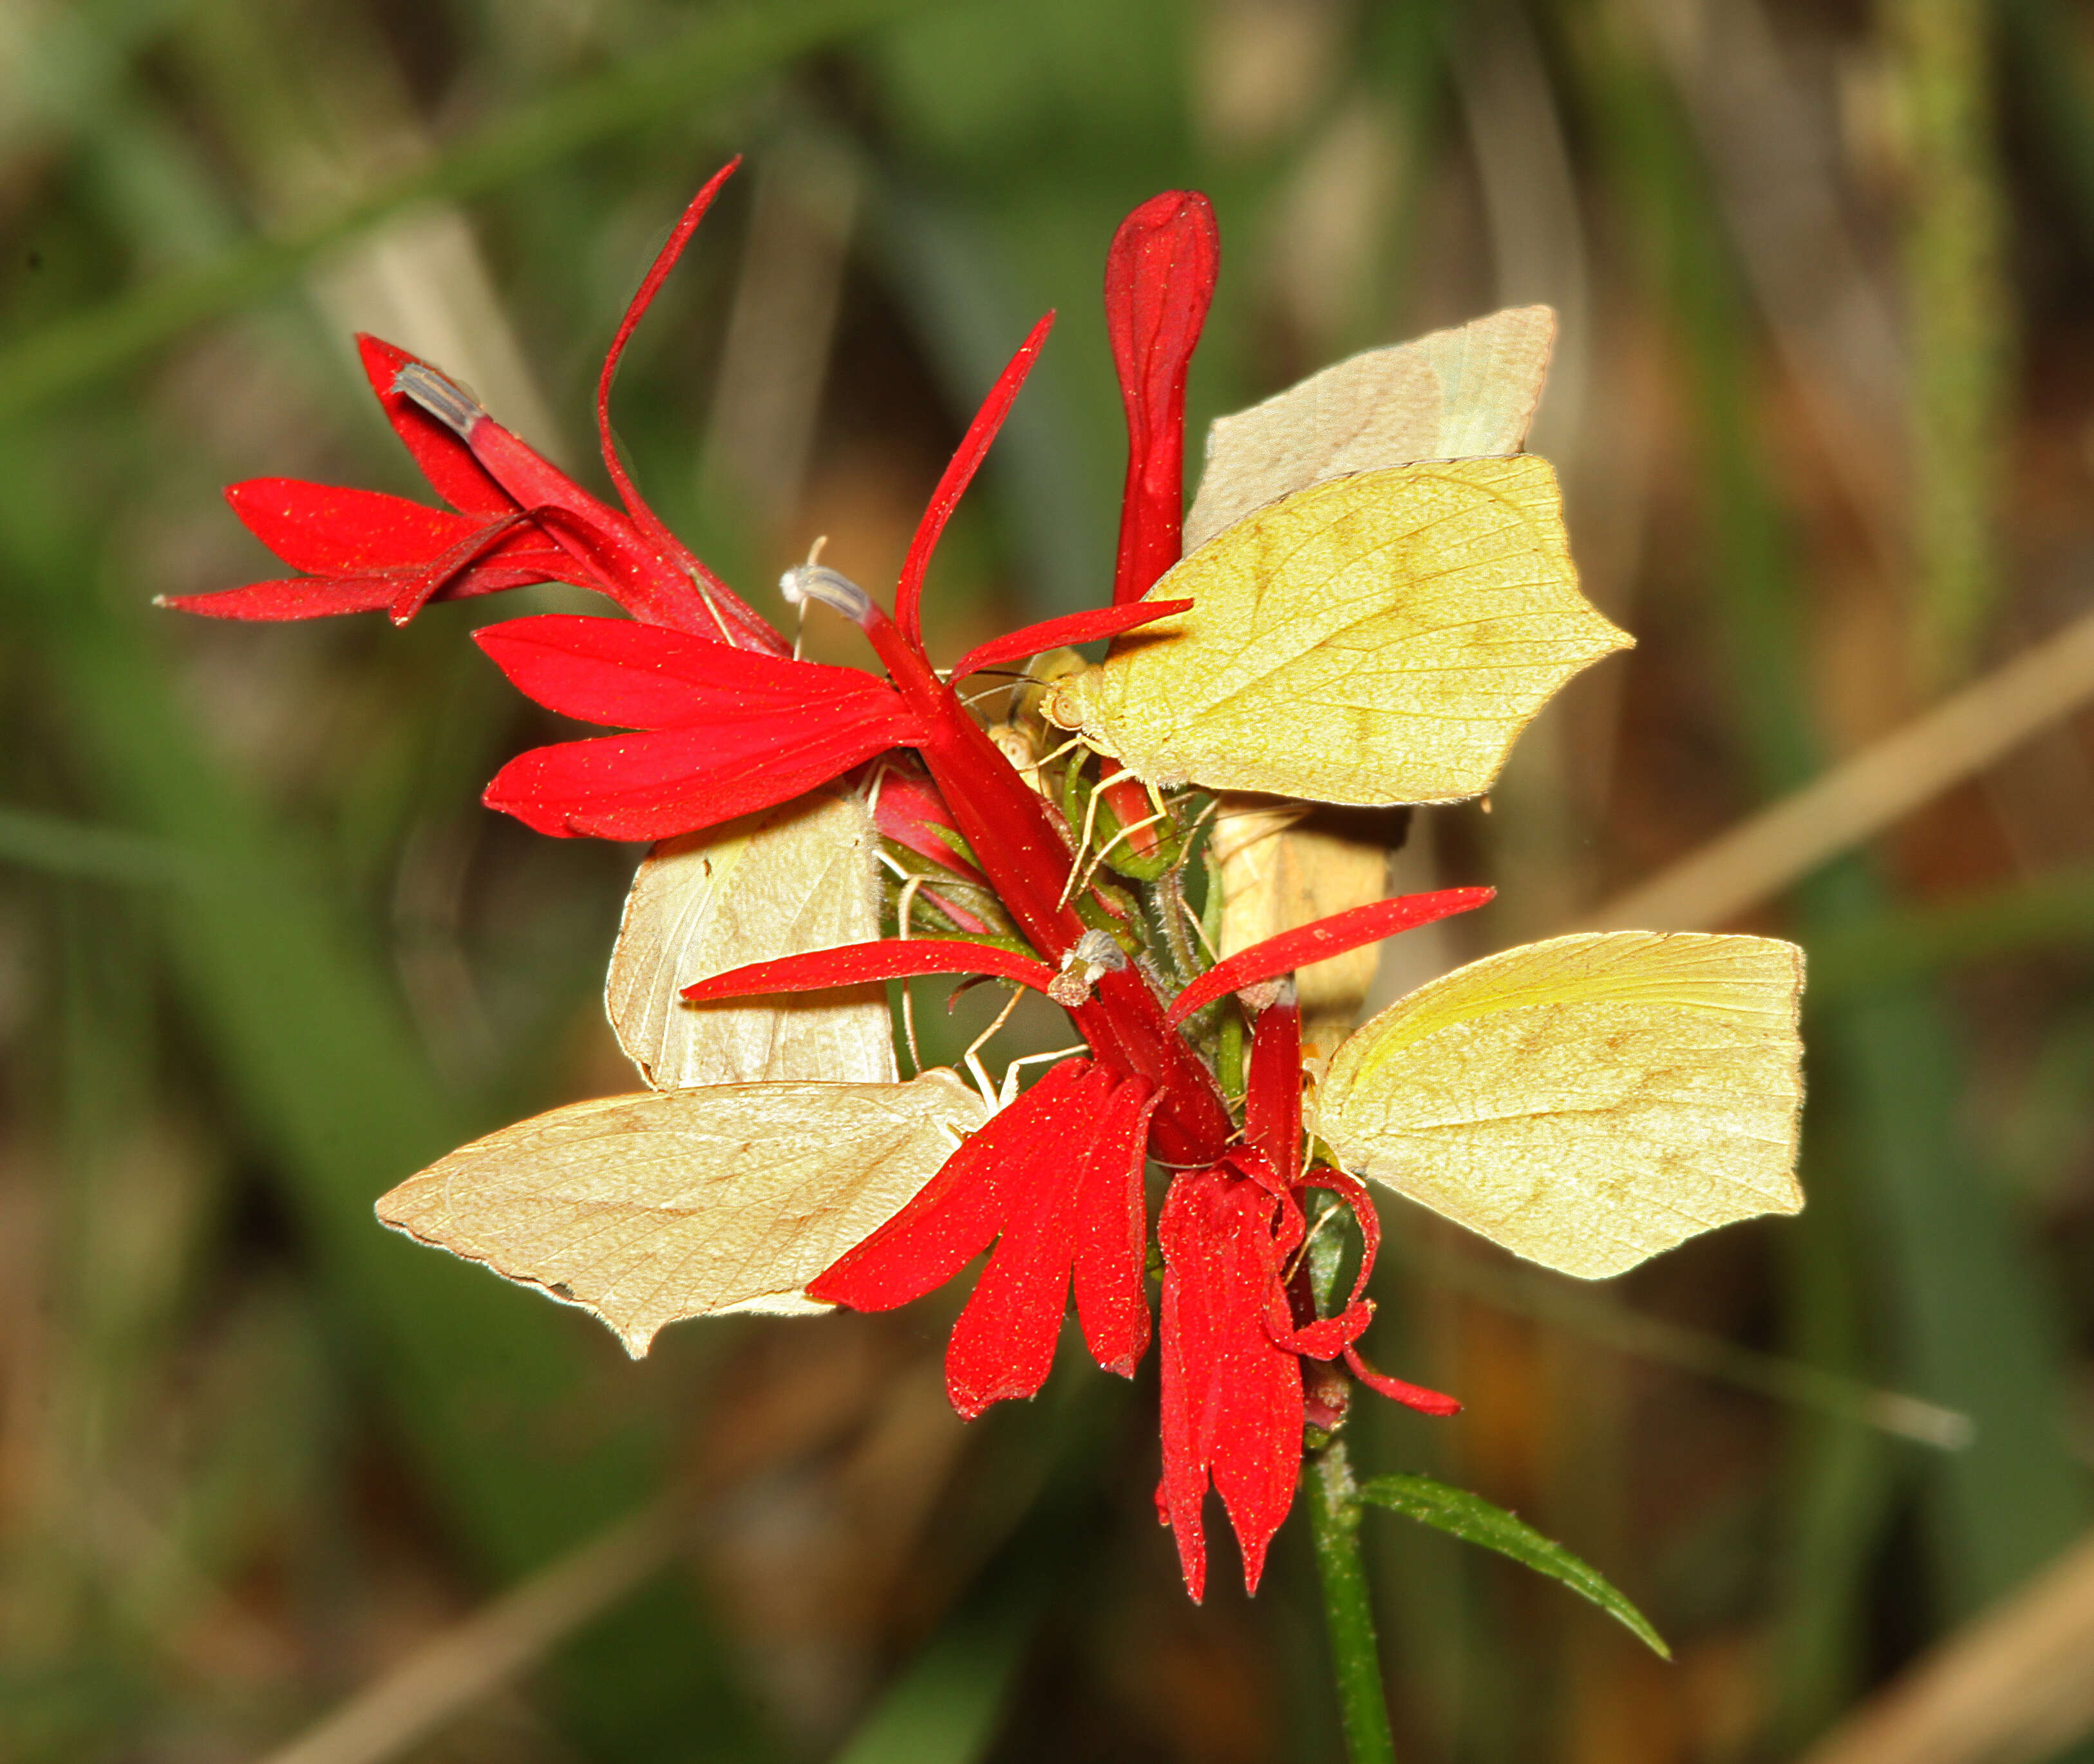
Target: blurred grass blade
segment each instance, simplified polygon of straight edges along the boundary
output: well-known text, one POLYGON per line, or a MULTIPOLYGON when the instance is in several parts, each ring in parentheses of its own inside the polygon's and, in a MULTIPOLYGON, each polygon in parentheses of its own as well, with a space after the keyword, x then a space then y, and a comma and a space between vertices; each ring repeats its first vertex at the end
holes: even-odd
MULTIPOLYGON (((56 521, 67 501, 48 493, 38 451, 18 444, 0 450, 18 490, 0 517, 0 550, 13 603, 70 715, 76 765, 115 819, 139 826, 208 866, 211 885, 153 896, 185 1015, 276 1181, 350 1341, 370 1362, 446 1519, 497 1581, 524 1573, 645 1499, 659 1479, 660 1445, 646 1419, 601 1377, 604 1358, 579 1319, 377 1228, 370 1210, 377 1193, 488 1125, 445 1091, 337 897, 298 843, 202 748, 141 615, 108 613, 98 558, 56 521)), ((619 1637, 624 1656, 650 1663, 654 1707, 629 1696, 575 1705, 597 1753, 632 1757, 645 1723, 704 1718, 716 1727, 723 1758, 749 1731, 718 1652, 707 1643, 685 1597, 619 1637)))
POLYGON ((61 875, 161 886, 185 884, 197 880, 198 866, 190 854, 164 841, 119 828, 97 826, 17 808, 0 807, 0 866, 12 865, 61 875))
POLYGON ((2084 945, 2094 942, 2094 868, 2077 867, 1956 899, 1887 914, 1815 939, 1809 952, 1809 991, 1820 1006, 1854 996, 1887 983, 1922 978, 1971 961, 2051 945, 2084 945))
POLYGON ((1566 1586, 1616 1618, 1662 1658, 1671 1659, 1670 1649, 1636 1607, 1597 1571, 1512 1514, 1474 1494, 1420 1475, 1391 1475, 1367 1479, 1358 1486, 1359 1498, 1504 1555, 1566 1586))
POLYGON ((768 0, 712 9, 676 41, 501 115, 440 154, 350 203, 198 266, 141 284, 73 317, 54 323, 0 350, 0 419, 72 392, 142 357, 189 328, 258 298, 371 227, 421 202, 467 198, 548 166, 591 142, 639 127, 677 110, 714 100, 741 83, 834 39, 874 27, 922 7, 924 0, 768 0))
POLYGON ((2091 1535, 2045 1572, 1940 1645, 1803 1757, 1801 1764, 2035 1764, 2094 1731, 2094 1535, 2091 1535))
POLYGON ((1987 627, 1999 591, 1995 526, 1997 498, 2010 454, 2003 441, 2013 302, 2004 285, 2004 218, 1995 141, 1992 0, 1896 0, 1883 14, 1898 72, 1909 158, 1904 283, 1910 337, 1909 430, 1912 438, 1911 524, 1918 590, 1915 671, 1923 682, 1949 681, 1964 672, 1987 627))
MULTIPOLYGON (((1807 1025, 1814 1105, 1806 1118, 1806 1155, 1816 1169, 1853 1180, 1867 1224, 1852 1236, 1880 1256, 1897 1376, 1928 1399, 1970 1414, 1978 1430, 1972 1449, 1931 1460, 1927 1516, 1933 1584, 1944 1610, 1968 1610, 2025 1577, 2077 1532, 2089 1510, 2085 1475, 2071 1455, 2061 1422, 2066 1346, 2001 1195, 1972 1166, 1959 1113, 1961 1062, 1954 1028, 1932 998, 1902 986, 1814 1015, 1807 1025), (1810 1149, 1832 1127, 1849 1132, 1849 1155, 1833 1167, 1810 1149)), ((1794 791, 1820 770, 1787 523, 1776 502, 1753 402, 1754 370, 1732 263, 1683 119, 1640 40, 1619 30, 1591 41, 1596 112, 1612 145, 1611 167, 1645 236, 1649 259, 1677 323, 1709 489, 1712 599, 1738 728, 1765 793, 1794 791)), ((1883 889, 1856 860, 1826 869, 1799 892, 1800 940, 1808 948, 1820 932, 1869 920, 1883 910, 1883 889)), ((1796 876, 1811 867, 1791 859, 1781 867, 1796 876)))
POLYGON ((944 1627, 895 1683, 837 1757, 836 1764, 971 1764, 985 1756, 995 1734, 1010 1687, 1045 1604, 1045 1587, 1027 1588, 986 1609, 970 1604, 944 1627))
POLYGON ((671 1500, 624 1520, 540 1571, 463 1623, 435 1636, 293 1741, 267 1754, 262 1764, 382 1764, 430 1737, 445 1723, 528 1669, 559 1642, 666 1566, 692 1523, 686 1503, 671 1500))
POLYGON ((1862 843, 1941 791, 1975 773, 2026 738, 2094 697, 2094 615, 2090 614, 2042 641, 1627 893, 1579 917, 1580 928, 1712 928, 1784 892, 1845 850, 1862 843))
POLYGON ((1713 1335, 1631 1310, 1605 1297, 1607 1289, 1582 1290, 1559 1277, 1519 1267, 1498 1269, 1467 1254, 1419 1256, 1400 1237, 1392 1237, 1389 1253, 1412 1265, 1419 1278, 1509 1311, 1541 1320, 1623 1353, 1663 1364, 1841 1421, 1860 1424, 1944 1451, 1961 1451, 1972 1445, 1975 1432, 1969 1415, 1901 1393, 1882 1388, 1818 1365, 1756 1351, 1713 1335))

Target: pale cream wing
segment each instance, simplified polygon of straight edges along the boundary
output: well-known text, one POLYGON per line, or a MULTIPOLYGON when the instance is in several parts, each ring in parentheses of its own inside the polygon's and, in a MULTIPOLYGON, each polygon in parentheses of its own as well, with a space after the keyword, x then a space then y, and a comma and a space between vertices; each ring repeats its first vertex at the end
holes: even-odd
POLYGON ((650 1085, 661 1089, 782 1080, 890 1084, 898 1076, 884 986, 878 984, 742 1003, 690 1006, 680 997, 683 987, 747 963, 878 938, 877 835, 858 799, 819 791, 758 815, 658 844, 641 864, 628 897, 606 980, 606 1006, 621 1045, 650 1085))
POLYGON ((386 1193, 376 1206, 382 1223, 593 1312, 639 1358, 662 1326, 682 1318, 739 1310, 797 1314, 827 1309, 804 1296, 805 1284, 898 1211, 988 1114, 984 1103, 949 1071, 936 1069, 903 1084, 771 1083, 645 1093, 570 1105, 503 1129, 465 1146, 386 1193))
POLYGON ((1509 455, 1519 451, 1540 394, 1554 336, 1554 316, 1549 307, 1536 306, 1508 310, 1401 345, 1366 351, 1327 368, 1253 407, 1216 420, 1210 427, 1200 488, 1184 524, 1184 547, 1188 553, 1233 522, 1265 504, 1334 477, 1421 461, 1509 455))
POLYGON ((1582 1278, 1610 1276, 1713 1227, 1762 1213, 1797 1211, 1803 1200, 1794 1175, 1801 1089, 1797 1014, 1803 962, 1796 945, 1756 936, 1633 932, 1578 934, 1514 949, 1466 967, 1414 992, 1362 1028, 1333 1058, 1318 1098, 1318 1131, 1346 1167, 1388 1185, 1523 1256, 1582 1278))
MULTIPOLYGON (((1224 958, 1299 925, 1385 897, 1390 848, 1371 832, 1332 825, 1304 802, 1231 793, 1222 796, 1210 836, 1214 872, 1222 892, 1219 953, 1224 958)), ((1371 945, 1305 967, 1297 975, 1305 1051, 1327 1056, 1356 1023, 1376 972, 1380 948, 1371 945)))
POLYGON ((1527 456, 1406 467, 1336 479, 1258 511, 1181 562, 1150 590, 1153 599, 1191 597, 1193 606, 1119 640, 1104 663, 1058 683, 1048 694, 1048 715, 1146 779, 1357 805, 1458 800, 1488 789, 1519 730, 1572 674, 1631 641, 1582 597, 1565 537, 1554 474, 1544 460, 1527 456))

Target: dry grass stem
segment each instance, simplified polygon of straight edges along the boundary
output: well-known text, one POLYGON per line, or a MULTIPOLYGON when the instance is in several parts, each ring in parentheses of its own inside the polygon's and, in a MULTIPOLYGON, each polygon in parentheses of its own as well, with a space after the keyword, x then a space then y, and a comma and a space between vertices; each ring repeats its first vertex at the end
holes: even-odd
POLYGON ((1887 1691, 1805 1754, 1801 1764, 2035 1764, 2094 1728, 2094 1532, 2018 1592, 1974 1621, 1928 1653, 1887 1691))
POLYGON ((1779 893, 1836 855, 1863 842, 1948 787, 1981 771, 2023 740, 2094 697, 2094 615, 2087 615, 2033 647, 1806 786, 1623 895, 1579 917, 1580 928, 1678 929, 1718 927, 1779 893))
POLYGON ((527 1670, 567 1636, 627 1595, 667 1564, 689 1526, 688 1506, 668 1499, 620 1522, 493 1601, 480 1612, 429 1641, 292 1742, 267 1755, 261 1764, 373 1764, 398 1755, 527 1670))

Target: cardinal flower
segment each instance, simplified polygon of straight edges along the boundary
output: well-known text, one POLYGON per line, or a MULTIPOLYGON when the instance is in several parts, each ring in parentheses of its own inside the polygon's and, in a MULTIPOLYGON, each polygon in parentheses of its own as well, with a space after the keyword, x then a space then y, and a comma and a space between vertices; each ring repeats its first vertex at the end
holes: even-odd
POLYGON ((1071 1299, 1093 1358, 1128 1375, 1160 1334, 1163 1513, 1195 1597, 1205 1587, 1204 1495, 1219 1490, 1254 1588, 1312 1427, 1341 1420, 1345 1374, 1430 1414, 1453 1400, 1375 1372, 1358 1352, 1380 1227, 1357 1171, 1570 1272, 1605 1274, 1724 1219, 1792 1206, 1795 952, 1764 939, 1575 936, 1487 958, 1414 993, 1338 1045, 1317 1093, 1316 1162, 1304 1154, 1302 1033, 1289 975, 1490 898, 1480 888, 1358 902, 1258 938, 1231 937, 1225 862, 1200 856, 1200 821, 1227 789, 1343 803, 1443 801, 1486 789, 1520 725, 1572 671, 1627 641, 1578 596, 1546 465, 1516 454, 1546 354, 1545 325, 1516 313, 1357 361, 1216 428, 1199 499, 1183 514, 1184 385, 1219 263, 1206 198, 1166 192, 1128 216, 1109 252, 1106 299, 1130 443, 1112 605, 1026 627, 937 668, 923 641, 920 597, 932 552, 1048 337, 1043 318, 998 377, 931 497, 886 608, 863 587, 813 563, 786 572, 786 598, 856 623, 882 671, 809 663, 675 539, 637 494, 610 441, 607 403, 620 354, 731 167, 700 191, 628 307, 599 376, 597 415, 615 509, 561 476, 435 367, 367 338, 363 358, 390 420, 449 508, 274 479, 234 487, 235 511, 300 576, 175 603, 214 616, 272 619, 377 609, 402 623, 425 604, 552 578, 601 590, 625 616, 524 618, 480 628, 475 639, 519 689, 556 711, 621 732, 535 749, 502 767, 484 800, 544 833, 658 841, 636 882, 608 988, 614 1025, 654 1090, 560 1108, 463 1147, 380 1201, 385 1222, 597 1312, 637 1354, 665 1323, 692 1314, 903 1305, 988 1257, 948 1344, 948 1390, 962 1415, 1040 1388, 1071 1299), (878 984, 948 973, 1034 988, 1066 1009, 1084 1046, 1019 1092, 1017 1064, 979 1092, 936 1069, 898 1082, 878 984), (1020 730, 1021 771, 956 691, 968 676, 1101 638, 1106 660, 1043 670, 1029 701, 1076 738, 1055 754, 1020 730), (1358 1233, 1358 1275, 1347 1298, 1319 1289, 1308 1239, 1332 1227, 1358 1233), (1172 1172, 1160 1219, 1162 1310, 1149 1310, 1145 1174, 1153 1162, 1172 1172), (1185 887, 1201 863, 1227 944, 1215 960, 1185 887), (875 857, 897 871, 893 937, 879 937, 875 857), (959 936, 915 936, 914 906, 926 898, 959 936), (801 993, 865 998, 871 1003, 801 1009, 801 993))

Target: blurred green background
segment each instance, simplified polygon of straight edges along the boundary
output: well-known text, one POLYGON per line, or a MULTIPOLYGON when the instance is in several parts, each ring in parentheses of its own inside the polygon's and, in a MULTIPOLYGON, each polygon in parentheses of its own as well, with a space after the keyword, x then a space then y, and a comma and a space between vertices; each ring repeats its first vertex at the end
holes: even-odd
MULTIPOLYGON (((216 498, 225 480, 285 474, 424 494, 357 375, 348 333, 367 328, 431 357, 593 484, 589 393, 619 310, 687 195, 731 152, 749 154, 626 360, 617 423, 654 505, 757 605, 817 533, 846 573, 883 585, 973 402, 1042 308, 1061 322, 932 577, 934 649, 1104 597, 1123 453, 1098 293, 1114 223, 1159 188, 1208 190, 1224 232, 1223 283, 1191 388, 1193 428, 1349 351, 1531 300, 1557 307, 1563 338, 1533 445, 1558 463, 1588 591, 1641 645, 1580 680, 1527 736, 1492 802, 1422 815, 1400 882, 1497 883, 1495 913, 1395 945, 1383 989, 1586 915, 2094 606, 2094 10, 2054 0, 778 0, 751 7, 627 0, 0 0, 0 1758, 208 1762, 263 1757, 392 1671, 392 1724, 332 1729, 300 1761, 1321 1760, 1339 1756, 1305 1545, 1291 1523, 1263 1592, 1188 1605, 1153 1512, 1154 1400, 1066 1362, 1043 1399, 962 1428, 940 1393, 941 1300, 891 1317, 684 1324, 636 1366, 594 1323, 380 1231, 371 1199, 465 1137, 563 1100, 634 1087, 601 1019, 599 981, 635 849, 537 840, 476 801, 502 759, 550 732, 463 637, 531 596, 302 627, 214 627, 150 604, 276 572, 216 498)), ((2070 1548, 2094 1522, 2094 728, 2068 715, 1725 923, 1797 937, 1814 962, 1803 1217, 1729 1229, 1597 1291, 1522 1267, 1392 1201, 1377 1358, 1469 1403, 1455 1423, 1368 1414, 1354 1462, 1445 1475, 1517 1510, 1618 1580, 1676 1645, 1670 1667, 1561 1590, 1378 1514, 1368 1519, 1403 1753, 1437 1764, 1787 1759, 2070 1548)), ((1931 1757, 2060 1757, 2094 1727, 2094 1597, 2083 1555, 2059 1668, 1976 1697, 1975 1718, 2035 1733, 1931 1757)), ((1864 1737, 1814 1757, 1903 1760, 1864 1737)))

